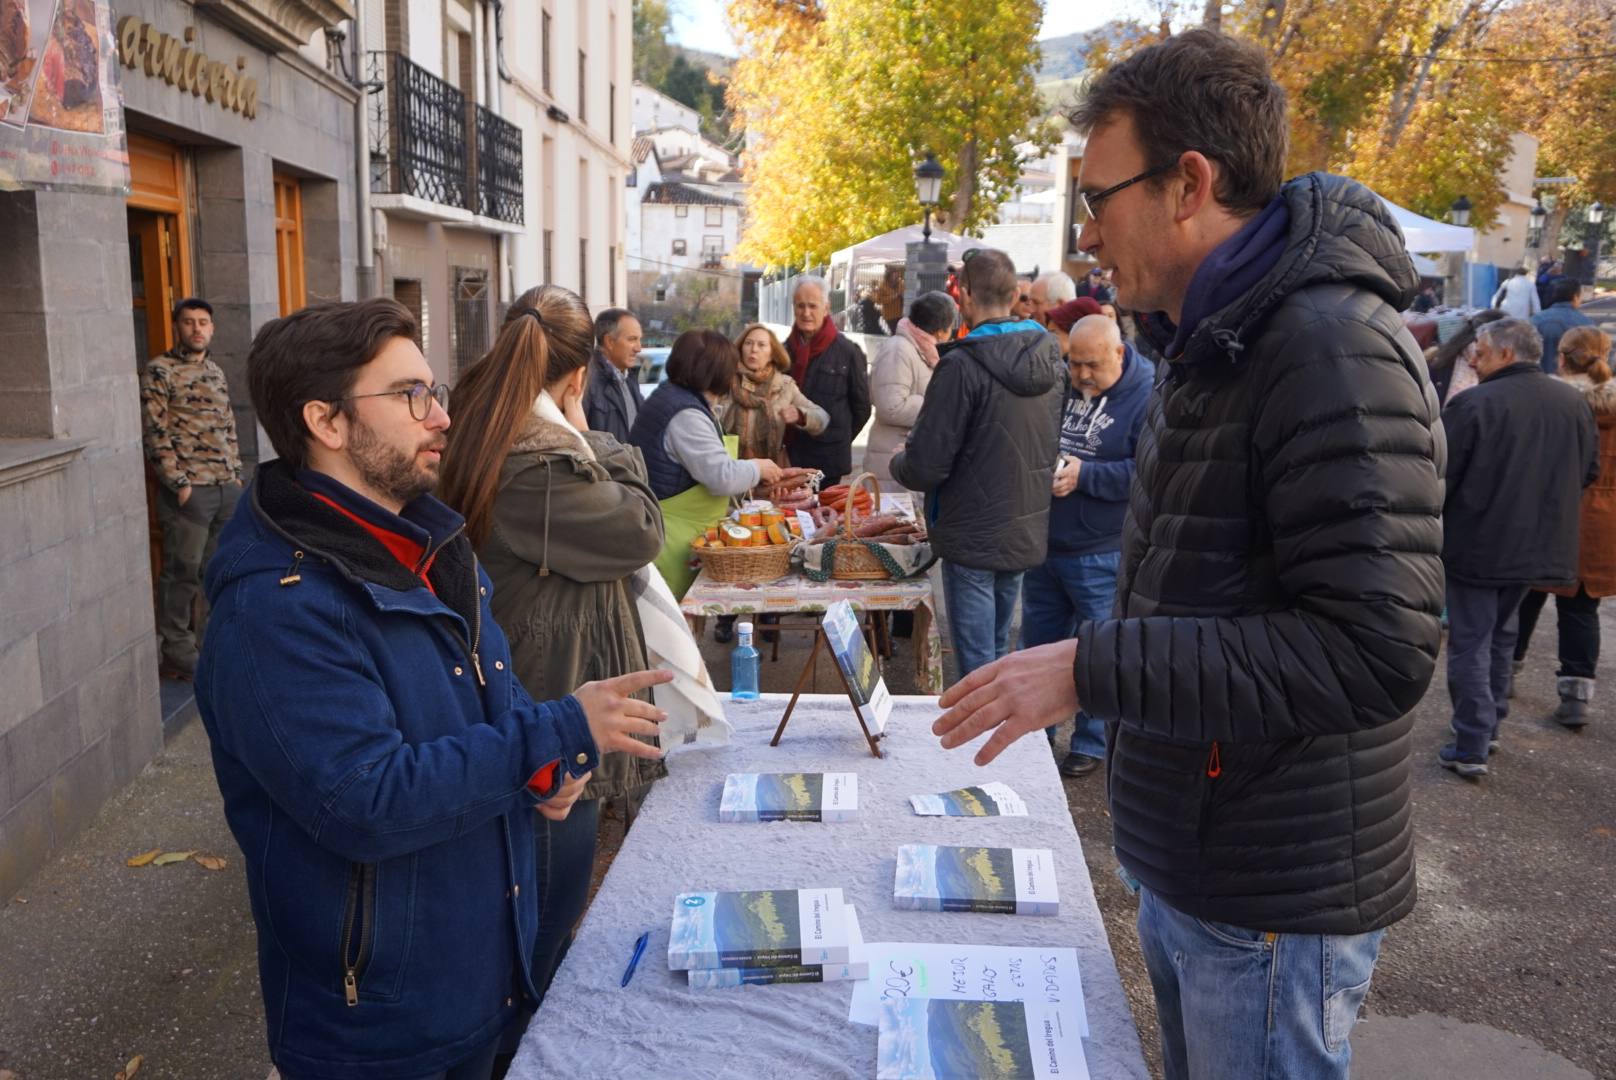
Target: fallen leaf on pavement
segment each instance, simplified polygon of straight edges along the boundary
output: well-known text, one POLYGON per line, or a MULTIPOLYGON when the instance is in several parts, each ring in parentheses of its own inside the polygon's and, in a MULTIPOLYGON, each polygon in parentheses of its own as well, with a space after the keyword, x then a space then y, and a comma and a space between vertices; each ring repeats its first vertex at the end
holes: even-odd
POLYGON ((0 1069, 0 1080, 21 1080, 16 1073, 8 1069, 0 1069))
POLYGON ((191 859, 197 853, 193 850, 180 852, 166 852, 155 857, 152 861, 153 865, 160 866, 165 866, 191 859))
POLYGON ((126 865, 130 867, 141 867, 150 863, 162 853, 162 848, 154 848, 142 854, 126 859, 126 865))
POLYGON ((143 1063, 143 1055, 137 1055, 128 1062, 123 1070, 116 1074, 115 1080, 132 1080, 139 1071, 143 1063))
POLYGON ((206 869, 213 871, 219 871, 224 869, 226 865, 226 860, 222 857, 198 854, 194 856, 194 860, 206 869))

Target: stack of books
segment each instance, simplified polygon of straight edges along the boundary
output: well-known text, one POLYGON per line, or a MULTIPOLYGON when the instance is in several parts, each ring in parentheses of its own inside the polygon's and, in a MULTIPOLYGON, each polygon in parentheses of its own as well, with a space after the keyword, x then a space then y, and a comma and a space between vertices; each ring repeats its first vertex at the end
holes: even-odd
POLYGON ((838 888, 824 889, 732 891, 685 893, 675 898, 668 958, 670 970, 687 972, 688 985, 705 988, 784 982, 816 982, 867 979, 869 970, 855 911, 838 888))

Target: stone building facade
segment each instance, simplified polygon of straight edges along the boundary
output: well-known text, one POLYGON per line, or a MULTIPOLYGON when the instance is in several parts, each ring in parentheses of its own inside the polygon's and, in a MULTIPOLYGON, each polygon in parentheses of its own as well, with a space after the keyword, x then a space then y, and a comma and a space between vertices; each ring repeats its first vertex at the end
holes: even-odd
POLYGON ((229 380, 244 460, 250 469, 261 453, 243 368, 252 336, 265 321, 315 300, 355 297, 355 129, 358 97, 325 33, 353 15, 345 0, 121 0, 116 8, 131 171, 129 196, 52 191, 0 192, 0 490, 0 839, 0 903, 67 841, 156 754, 163 744, 151 582, 156 539, 142 449, 138 373, 148 358, 172 346, 171 308, 180 299, 194 294, 212 302, 217 327, 212 353, 229 380), (186 73, 179 49, 195 57, 186 73))

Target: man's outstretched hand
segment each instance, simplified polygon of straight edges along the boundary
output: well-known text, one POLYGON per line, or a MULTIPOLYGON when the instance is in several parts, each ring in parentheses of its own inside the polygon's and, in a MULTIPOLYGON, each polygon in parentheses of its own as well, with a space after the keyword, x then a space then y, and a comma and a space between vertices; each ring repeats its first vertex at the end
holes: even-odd
POLYGON ((672 681, 673 673, 665 669, 632 673, 611 679, 584 683, 573 692, 585 713, 589 729, 600 754, 623 752, 631 756, 654 760, 662 757, 663 752, 659 747, 639 741, 631 736, 655 737, 658 731, 657 725, 666 717, 666 712, 653 704, 631 697, 639 691, 672 681))
POLYGON ((957 748, 991 729, 998 728, 973 759, 978 766, 986 766, 1018 738, 1069 719, 1079 708, 1073 674, 1077 643, 1074 639, 1012 653, 977 670, 947 690, 938 703, 947 711, 933 724, 933 733, 940 736, 944 749, 957 748))

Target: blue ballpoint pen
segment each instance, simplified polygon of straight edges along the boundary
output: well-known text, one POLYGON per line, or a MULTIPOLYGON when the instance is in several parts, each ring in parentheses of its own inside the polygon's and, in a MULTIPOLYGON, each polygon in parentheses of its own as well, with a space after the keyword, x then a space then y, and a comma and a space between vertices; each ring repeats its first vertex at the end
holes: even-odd
POLYGON ((634 974, 649 939, 649 932, 644 932, 637 940, 633 954, 622 977, 620 988, 626 988, 634 974))

